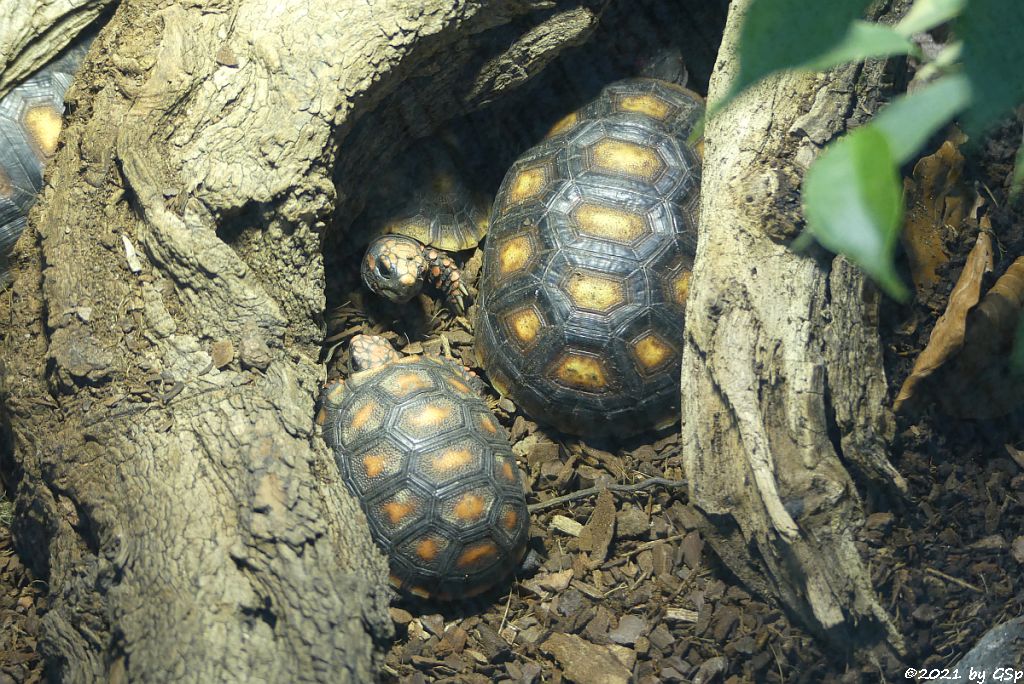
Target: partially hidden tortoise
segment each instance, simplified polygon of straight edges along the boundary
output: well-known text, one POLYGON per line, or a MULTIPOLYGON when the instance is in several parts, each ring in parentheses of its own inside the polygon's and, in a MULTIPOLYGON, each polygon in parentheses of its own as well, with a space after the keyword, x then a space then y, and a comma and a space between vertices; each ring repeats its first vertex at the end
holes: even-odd
POLYGON ((56 59, 15 87, 0 100, 0 285, 8 279, 8 255, 25 227, 27 214, 42 187, 44 165, 54 153, 62 126, 64 107, 64 95, 92 39, 92 34, 79 38, 56 59))
POLYGON ((324 389, 318 418, 326 442, 333 450, 342 478, 365 512, 373 538, 389 557, 392 585, 418 597, 444 600, 468 598, 492 588, 517 568, 525 550, 529 524, 523 489, 506 430, 498 423, 476 391, 479 380, 448 358, 421 356, 401 357, 383 338, 359 335, 351 343, 353 366, 359 370, 343 382, 335 382, 324 389))
POLYGON ((425 139, 412 147, 404 156, 378 183, 369 201, 363 220, 377 237, 369 244, 361 268, 362 279, 370 290, 397 303, 403 303, 420 293, 425 281, 432 283, 456 311, 463 311, 468 293, 457 265, 449 253, 476 247, 487 231, 488 203, 466 185, 456 143, 439 139, 425 139))
POLYGON ((696 217, 700 179, 700 153, 687 139, 704 110, 701 96, 674 84, 652 79, 632 79, 607 86, 595 101, 560 121, 543 141, 520 157, 506 174, 494 203, 485 247, 475 332, 477 358, 492 384, 528 414, 565 432, 583 435, 628 434, 672 424, 679 416, 679 379, 685 305, 697 242, 696 217))

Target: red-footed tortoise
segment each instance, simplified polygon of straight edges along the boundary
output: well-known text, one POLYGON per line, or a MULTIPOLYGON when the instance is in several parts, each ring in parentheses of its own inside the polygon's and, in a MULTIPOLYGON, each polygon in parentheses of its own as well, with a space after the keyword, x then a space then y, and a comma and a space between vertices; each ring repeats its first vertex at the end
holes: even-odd
POLYGON ((380 235, 369 244, 361 268, 362 279, 370 290, 397 303, 404 303, 420 293, 426 280, 430 282, 457 312, 463 311, 468 293, 457 265, 449 253, 474 248, 487 231, 488 203, 469 189, 464 179, 456 143, 427 139, 415 144, 397 165, 379 181, 367 204, 368 210, 362 218, 371 233, 380 235))
POLYGON ((360 369, 347 379, 324 388, 319 416, 325 441, 333 449, 343 480, 365 511, 374 540, 389 557, 393 585, 418 597, 446 600, 467 598, 492 588, 517 568, 526 548, 529 520, 524 494, 506 430, 496 420, 476 391, 479 381, 450 359, 422 356, 400 357, 383 338, 360 335, 352 339, 353 367, 360 369))
POLYGON ((91 34, 79 39, 58 58, 12 89, 0 102, 0 285, 8 279, 8 255, 25 227, 27 214, 42 187, 44 165, 54 153, 62 126, 64 107, 64 95, 92 39, 91 34))
POLYGON ((583 435, 628 434, 673 423, 679 417, 679 388, 684 312, 697 237, 696 214, 700 181, 700 154, 686 139, 703 112, 703 99, 685 88, 652 79, 635 79, 608 85, 595 101, 557 123, 546 139, 520 157, 505 177, 494 204, 484 255, 476 330, 476 353, 492 384, 534 418, 566 432, 583 435))

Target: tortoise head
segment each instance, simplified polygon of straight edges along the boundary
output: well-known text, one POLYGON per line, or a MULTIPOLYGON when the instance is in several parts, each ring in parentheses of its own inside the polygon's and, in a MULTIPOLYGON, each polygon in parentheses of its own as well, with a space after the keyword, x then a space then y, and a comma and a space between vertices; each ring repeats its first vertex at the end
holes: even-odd
POLYGON ((423 284, 423 278, 427 265, 422 244, 411 238, 399 235, 385 235, 373 241, 369 246, 362 262, 361 273, 364 282, 371 291, 397 303, 407 302, 421 291, 423 284))
POLYGON ((651 49, 636 59, 636 64, 640 76, 664 81, 685 87, 689 79, 689 74, 680 49, 675 46, 660 46, 651 49))
POLYGON ((351 363, 353 372, 368 370, 382 366, 400 359, 401 355, 396 351, 386 339, 380 336, 359 334, 353 337, 350 346, 351 363))

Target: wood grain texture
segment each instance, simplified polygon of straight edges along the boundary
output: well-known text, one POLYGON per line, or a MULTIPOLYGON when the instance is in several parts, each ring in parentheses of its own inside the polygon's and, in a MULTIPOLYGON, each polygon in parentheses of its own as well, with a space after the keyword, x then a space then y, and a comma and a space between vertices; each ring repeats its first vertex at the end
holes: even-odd
MULTIPOLYGON (((431 62, 440 79, 467 62, 436 59, 495 27, 552 7, 552 2, 513 0, 483 3, 451 0, 281 3, 270 0, 220 0, 199 5, 155 0, 126 0, 101 32, 70 94, 72 113, 16 260, 14 288, 0 302, 3 429, 11 434, 19 473, 16 538, 22 553, 49 583, 52 605, 41 626, 39 646, 56 681, 372 681, 380 664, 379 649, 391 634, 385 561, 371 542, 360 507, 341 488, 337 470, 313 424, 314 402, 324 372, 318 360, 324 303, 323 238, 345 186, 336 173, 370 157, 372 140, 357 144, 346 136, 355 122, 431 62), (239 350, 227 361, 214 349, 239 350)), ((595 22, 587 2, 557 4, 564 21, 522 37, 527 62, 549 60, 595 22)), ((486 99, 517 83, 490 71, 451 96, 486 99)), ((545 26, 546 14, 525 25, 545 26)))
MULTIPOLYGON (((799 184, 805 170, 822 146, 859 121, 878 103, 883 64, 838 69, 826 75, 782 74, 755 86, 709 123, 706 132, 700 241, 689 298, 682 378, 684 452, 692 502, 705 517, 705 534, 726 565, 751 588, 778 601, 806 627, 844 651, 867 659, 903 648, 900 636, 872 588, 866 562, 855 548, 854 535, 864 519, 861 501, 847 467, 855 468, 867 481, 897 492, 905 485, 888 461, 887 448, 894 431, 877 330, 878 296, 860 273, 838 258, 794 253, 786 244, 800 232, 799 184)), ((711 103, 724 92, 735 73, 738 28, 750 1, 733 2, 709 95, 711 103)))
POLYGON ((0 23, 0 98, 7 94, 11 88, 45 65, 87 27, 97 19, 116 0, 41 0, 34 2, 9 2, 3 4, 3 19, 0 23))

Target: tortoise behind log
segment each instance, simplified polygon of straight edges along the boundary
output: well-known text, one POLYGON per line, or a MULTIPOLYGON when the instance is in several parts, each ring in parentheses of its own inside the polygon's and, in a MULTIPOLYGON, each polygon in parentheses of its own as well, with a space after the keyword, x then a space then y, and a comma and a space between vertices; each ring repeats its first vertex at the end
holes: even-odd
POLYGON ((352 339, 353 364, 363 370, 324 389, 318 422, 323 426, 324 439, 333 450, 344 481, 365 511, 374 539, 389 556, 393 585, 414 595, 445 600, 467 598, 488 590, 515 570, 525 549, 529 520, 519 476, 507 434, 472 387, 479 382, 450 360, 433 357, 400 357, 383 338, 360 335, 352 339))
POLYGON ((397 303, 404 303, 419 293, 427 279, 441 292, 457 312, 464 310, 464 300, 468 293, 455 262, 447 252, 471 249, 480 242, 487 230, 488 203, 468 188, 456 142, 427 139, 415 144, 396 167, 384 175, 373 192, 363 219, 370 227, 373 234, 381 234, 368 245, 361 269, 363 281, 370 290, 397 303))
POLYGON ((0 285, 8 280, 8 255, 25 227, 27 214, 42 187, 44 165, 54 153, 61 128, 64 109, 64 95, 92 39, 91 35, 79 39, 58 58, 10 91, 0 102, 0 285))
POLYGON ((573 434, 628 434, 677 422, 684 313, 697 236, 695 215, 700 183, 699 152, 686 139, 704 110, 701 97, 679 86, 651 79, 634 79, 607 86, 595 101, 559 122, 544 141, 524 154, 507 173, 495 201, 484 256, 476 334, 476 352, 493 385, 533 417, 573 434))

